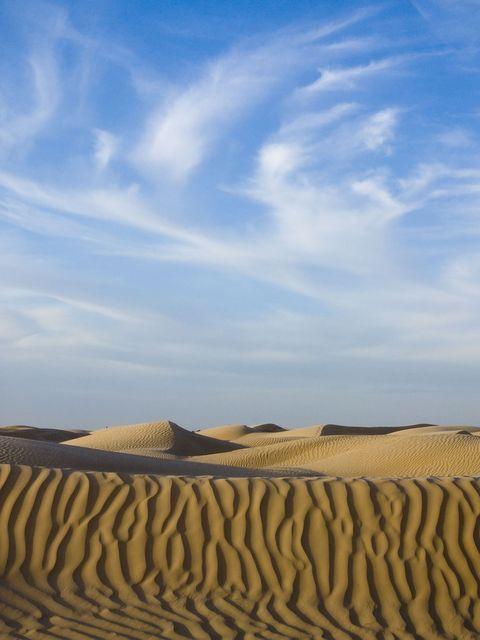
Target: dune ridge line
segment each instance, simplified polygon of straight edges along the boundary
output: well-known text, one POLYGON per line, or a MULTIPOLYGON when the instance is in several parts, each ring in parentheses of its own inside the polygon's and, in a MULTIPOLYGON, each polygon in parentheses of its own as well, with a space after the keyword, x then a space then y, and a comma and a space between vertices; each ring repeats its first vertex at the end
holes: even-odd
POLYGON ((206 478, 168 477, 60 470, 1 464, 0 469, 0 592, 2 637, 63 637, 121 638, 235 638, 239 637, 364 639, 383 638, 478 638, 480 628, 478 523, 480 514, 480 480, 471 478, 377 479, 301 478, 206 478))

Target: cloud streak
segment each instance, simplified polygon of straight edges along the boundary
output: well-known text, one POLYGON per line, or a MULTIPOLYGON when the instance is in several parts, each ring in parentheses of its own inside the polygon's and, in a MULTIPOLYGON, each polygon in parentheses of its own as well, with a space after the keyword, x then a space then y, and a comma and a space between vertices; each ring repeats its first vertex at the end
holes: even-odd
MULTIPOLYGON (((283 33, 267 39, 265 43, 255 46, 239 46, 206 66, 199 79, 165 99, 164 103, 148 118, 145 133, 134 154, 137 164, 149 171, 157 178, 165 174, 177 180, 187 177, 202 161, 222 135, 246 112, 265 100, 272 91, 308 65, 319 54, 315 51, 319 41, 350 26, 369 15, 371 11, 359 11, 344 19, 336 20, 316 28, 302 32, 283 33)), ((357 42, 343 43, 346 51, 357 46, 357 42)))

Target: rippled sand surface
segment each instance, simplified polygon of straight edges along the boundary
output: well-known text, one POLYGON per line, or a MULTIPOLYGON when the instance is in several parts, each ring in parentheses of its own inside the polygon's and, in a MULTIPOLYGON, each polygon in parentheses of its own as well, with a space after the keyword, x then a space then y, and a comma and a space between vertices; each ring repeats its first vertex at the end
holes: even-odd
POLYGON ((368 640, 427 639, 475 640, 480 637, 480 479, 480 439, 476 428, 425 426, 372 432, 331 425, 284 431, 274 425, 232 425, 194 434, 168 421, 100 430, 59 444, 38 431, 35 437, 0 435, 0 639, 66 639, 249 638, 312 638, 368 640))

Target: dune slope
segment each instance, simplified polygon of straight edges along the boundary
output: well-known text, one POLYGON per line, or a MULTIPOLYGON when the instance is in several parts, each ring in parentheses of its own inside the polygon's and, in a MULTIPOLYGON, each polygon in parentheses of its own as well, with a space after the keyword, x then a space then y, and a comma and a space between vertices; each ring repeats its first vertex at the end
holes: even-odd
POLYGON ((385 436, 369 436, 370 444, 353 453, 344 451, 311 464, 307 463, 304 467, 329 475, 364 476, 374 477, 383 476, 407 476, 480 475, 480 438, 469 432, 461 430, 456 432, 408 433, 392 438, 393 434, 385 436))
POLYGON ((9 426, 0 426, 0 435, 3 436, 17 437, 25 439, 53 442, 62 442, 68 440, 72 440, 89 434, 89 432, 84 430, 45 428, 34 427, 25 425, 13 425, 9 426))
POLYGON ((241 445, 226 441, 213 438, 187 430, 168 420, 155 423, 142 423, 131 425, 125 425, 107 428, 93 432, 88 435, 63 443, 70 445, 109 451, 130 451, 134 453, 136 449, 157 449, 164 452, 180 456, 189 456, 197 454, 212 453, 235 450, 242 447, 241 445))
POLYGON ((294 468, 308 469, 323 475, 344 476, 393 477, 480 475, 480 438, 476 435, 477 431, 451 427, 444 430, 437 428, 433 430, 415 429, 383 435, 314 435, 310 437, 285 437, 281 434, 268 434, 272 439, 262 438, 254 441, 250 435, 238 439, 249 447, 241 450, 192 457, 191 460, 251 469, 294 468))
MULTIPOLYGON (((14 464, 53 468, 100 471, 116 471, 124 473, 146 473, 168 475, 200 475, 241 477, 258 475, 258 471, 254 469, 231 468, 227 466, 204 462, 197 462, 193 460, 165 459, 158 459, 154 457, 76 447, 50 442, 41 442, 18 438, 0 436, 0 463, 14 464)), ((298 471, 287 469, 277 469, 263 470, 262 475, 278 476, 283 474, 295 475, 298 471)), ((309 472, 305 470, 305 474, 317 475, 316 472, 309 472)))
POLYGON ((232 424, 206 428, 196 431, 195 433, 223 440, 238 441, 245 436, 248 436, 254 434, 271 434, 280 432, 284 434, 289 433, 288 430, 273 423, 263 423, 251 426, 240 424, 232 424))
POLYGON ((382 480, 352 479, 235 479, 179 478, 93 473, 0 465, 0 633, 2 638, 34 638, 148 640, 155 638, 289 638, 324 638, 336 640, 453 639, 474 640, 480 636, 479 570, 480 552, 476 533, 480 516, 480 482, 471 478, 382 480))

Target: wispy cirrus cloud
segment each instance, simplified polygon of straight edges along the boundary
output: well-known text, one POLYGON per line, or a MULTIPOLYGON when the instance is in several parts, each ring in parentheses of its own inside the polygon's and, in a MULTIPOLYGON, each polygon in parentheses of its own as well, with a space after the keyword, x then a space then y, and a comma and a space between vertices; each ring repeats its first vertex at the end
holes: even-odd
POLYGON ((100 170, 104 170, 107 167, 117 151, 118 142, 115 136, 110 132, 100 129, 96 129, 94 132, 95 136, 94 149, 94 159, 97 166, 100 170))
POLYGON ((346 67, 321 69, 319 78, 313 82, 301 88, 298 93, 306 97, 311 96, 323 91, 346 90, 356 89, 361 82, 369 79, 385 71, 393 69, 406 61, 404 57, 392 57, 369 62, 368 64, 346 67))
MULTIPOLYGON (((332 21, 317 28, 276 34, 259 44, 237 46, 223 56, 207 64, 197 80, 167 97, 148 119, 144 136, 135 151, 135 161, 158 177, 162 173, 178 179, 186 176, 201 163, 204 156, 210 152, 222 134, 247 111, 262 102, 276 87, 292 79, 292 75, 308 67, 322 53, 322 49, 317 51, 319 42, 367 17, 373 11, 363 10, 354 13, 346 18, 332 21)), ((360 47, 358 39, 342 42, 342 53, 345 54, 360 47)), ((362 47, 370 47, 374 40, 362 41, 362 47)))
POLYGON ((0 151, 4 152, 25 143, 30 143, 33 139, 54 116, 58 106, 60 93, 58 85, 58 74, 53 51, 48 48, 42 51, 36 51, 30 54, 26 64, 28 80, 30 87, 29 100, 25 100, 25 104, 21 106, 17 104, 4 107, 4 113, 0 115, 0 151))

